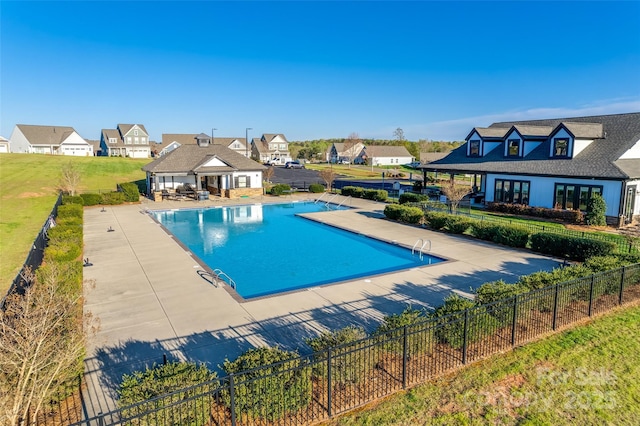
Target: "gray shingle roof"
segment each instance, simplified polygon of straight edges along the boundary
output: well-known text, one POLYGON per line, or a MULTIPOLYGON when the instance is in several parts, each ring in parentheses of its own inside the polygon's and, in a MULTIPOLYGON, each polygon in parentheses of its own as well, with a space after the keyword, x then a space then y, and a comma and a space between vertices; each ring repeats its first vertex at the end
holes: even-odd
POLYGON ((596 139, 572 159, 549 158, 551 140, 544 141, 524 158, 508 158, 503 156, 503 151, 498 147, 483 157, 466 157, 466 143, 451 152, 447 157, 431 163, 424 167, 428 170, 470 172, 468 173, 501 173, 548 176, 562 176, 617 179, 640 178, 640 159, 617 160, 640 139, 640 113, 610 115, 496 123, 492 124, 490 128, 503 128, 515 125, 558 127, 562 122, 573 134, 573 129, 583 137, 589 137, 598 134, 597 124, 602 125, 601 135, 606 137, 596 139))
POLYGON ((370 145, 365 148, 366 154, 370 157, 411 157, 411 155, 404 146, 375 145, 370 145))
POLYGON ((32 145, 59 145, 70 133, 75 131, 72 127, 66 126, 27 125, 23 124, 18 124, 17 126, 32 145))
POLYGON ((165 146, 175 141, 182 145, 186 145, 191 144, 195 145, 197 142, 195 138, 197 134, 166 134, 162 133, 162 144, 165 146))
POLYGON ((206 147, 202 147, 193 144, 191 145, 183 145, 163 156, 144 166, 141 170, 156 173, 191 173, 194 171, 202 172, 209 171, 230 171, 234 170, 241 171, 255 171, 267 169, 264 166, 222 145, 210 145, 206 147), (202 167, 200 166, 213 157, 216 157, 229 165, 229 167, 202 167))
POLYGON ((118 124, 117 127, 119 129, 123 136, 131 130, 131 128, 137 125, 144 133, 148 135, 148 133, 146 130, 145 126, 140 124, 118 124))

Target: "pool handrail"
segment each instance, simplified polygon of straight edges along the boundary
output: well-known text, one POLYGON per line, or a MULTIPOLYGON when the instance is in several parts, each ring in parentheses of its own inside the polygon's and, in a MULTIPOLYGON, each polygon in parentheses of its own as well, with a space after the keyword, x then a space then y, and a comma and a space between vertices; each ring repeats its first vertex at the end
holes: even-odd
POLYGON ((412 248, 412 255, 416 254, 415 253, 415 250, 418 245, 418 244, 422 243, 422 244, 419 250, 419 256, 420 260, 423 260, 423 252, 426 245, 428 244, 428 248, 427 251, 431 251, 431 241, 429 240, 424 240, 420 237, 414 244, 412 248))
POLYGON ((222 280, 222 281, 227 283, 231 288, 235 290, 236 288, 236 284, 234 280, 227 274, 225 272, 218 268, 217 268, 212 271, 215 276, 216 280, 222 280), (226 281, 225 282, 224 277, 226 277, 226 281))

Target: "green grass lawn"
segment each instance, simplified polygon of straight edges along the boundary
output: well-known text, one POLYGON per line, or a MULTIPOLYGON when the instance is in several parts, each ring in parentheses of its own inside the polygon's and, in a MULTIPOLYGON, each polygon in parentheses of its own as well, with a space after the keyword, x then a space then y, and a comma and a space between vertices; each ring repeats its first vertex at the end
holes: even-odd
POLYGON ((0 260, 0 295, 4 295, 24 262, 31 246, 52 208, 57 196, 56 188, 63 165, 71 161, 81 173, 80 192, 114 191, 118 183, 131 182, 146 178, 140 168, 152 160, 140 159, 97 157, 71 157, 30 154, 0 154, 0 260))
POLYGON ((577 425, 636 425, 640 416, 640 325, 640 306, 636 305, 618 310, 584 325, 472 365, 456 373, 390 397, 372 408, 365 408, 327 423, 331 425, 577 425))

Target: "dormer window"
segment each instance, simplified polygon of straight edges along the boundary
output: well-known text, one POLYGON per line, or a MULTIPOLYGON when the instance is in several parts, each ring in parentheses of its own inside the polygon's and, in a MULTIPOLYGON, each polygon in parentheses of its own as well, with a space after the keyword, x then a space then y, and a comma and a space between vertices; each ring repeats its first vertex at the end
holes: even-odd
POLYGON ((471 140, 469 143, 469 156, 474 157, 476 157, 480 156, 480 140, 471 140))
POLYGON ((520 156, 520 140, 516 139, 509 139, 507 143, 507 156, 512 157, 516 157, 520 156))
POLYGON ((568 155, 569 140, 566 138, 555 138, 554 141, 553 152, 553 156, 556 157, 567 157, 568 155))

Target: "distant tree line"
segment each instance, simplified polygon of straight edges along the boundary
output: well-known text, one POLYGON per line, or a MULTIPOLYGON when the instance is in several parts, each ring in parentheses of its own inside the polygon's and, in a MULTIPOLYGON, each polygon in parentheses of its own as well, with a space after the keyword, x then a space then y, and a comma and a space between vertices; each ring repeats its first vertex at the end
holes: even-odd
MULTIPOLYGON (((392 139, 373 139, 361 138, 362 143, 366 146, 371 145, 380 145, 399 146, 404 145, 412 156, 419 160, 421 152, 448 152, 458 147, 464 143, 463 141, 429 141, 422 139, 416 142, 415 141, 392 139)), ((289 148, 292 158, 311 160, 326 160, 325 154, 330 147, 335 143, 345 143, 348 138, 331 138, 303 141, 294 141, 289 143, 289 148)))

